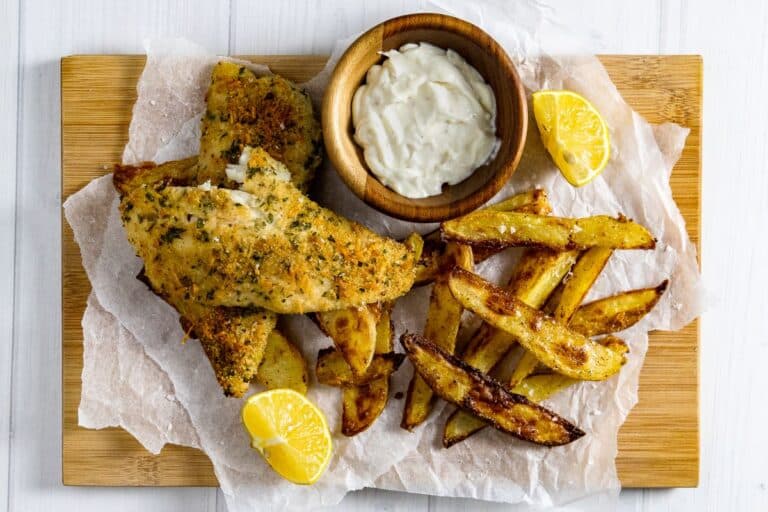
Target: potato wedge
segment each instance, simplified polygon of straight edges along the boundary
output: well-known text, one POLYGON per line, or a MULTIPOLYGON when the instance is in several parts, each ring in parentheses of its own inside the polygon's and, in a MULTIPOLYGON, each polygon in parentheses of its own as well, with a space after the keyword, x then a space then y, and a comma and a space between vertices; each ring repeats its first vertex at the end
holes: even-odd
POLYGON ((651 249, 655 247, 655 240, 646 228, 622 216, 615 219, 608 216, 598 216, 574 219, 515 212, 481 210, 460 218, 443 222, 441 228, 443 239, 479 247, 497 249, 514 246, 526 246, 544 248, 561 251, 577 249, 583 250, 598 246, 619 249, 651 249))
POLYGON ((415 334, 404 334, 401 338, 401 343, 415 368, 435 392, 442 398, 473 413, 499 430, 510 434, 521 439, 548 446, 556 446, 569 443, 583 436, 584 432, 560 416, 532 402, 521 395, 509 392, 499 383, 443 350, 423 337, 415 334))
POLYGON ((543 189, 534 189, 532 190, 516 194, 506 199, 491 205, 486 206, 481 210, 496 211, 513 211, 531 213, 542 215, 547 215, 551 213, 552 209, 546 193, 543 189))
MULTIPOLYGON (((387 403, 389 394, 389 375, 372 381, 364 386, 346 387, 342 390, 342 433, 347 436, 352 436, 364 431, 372 425, 384 409, 387 403)), ((387 304, 383 307, 377 327, 376 356, 392 354, 393 348, 393 332, 390 315, 391 305, 387 304)))
POLYGON ((352 373, 350 368, 340 352, 332 347, 319 350, 316 368, 316 379, 322 384, 337 387, 349 387, 362 386, 368 384, 372 381, 387 377, 399 368, 405 356, 402 354, 391 352, 374 355, 372 362, 367 371, 362 377, 355 377, 352 373))
POLYGON ((555 320, 567 325, 607 263, 613 252, 611 248, 595 247, 582 253, 571 272, 549 299, 543 310, 552 315, 555 320))
POLYGON ((556 322, 540 311, 529 306, 507 291, 494 286, 481 278, 463 269, 454 268, 451 272, 448 283, 452 293, 464 307, 477 314, 488 323, 513 335, 519 343, 532 353, 542 362, 557 372, 573 378, 585 380, 604 380, 618 372, 623 364, 623 358, 610 350, 556 322))
MULTIPOLYGON (((545 191, 541 189, 536 189, 516 194, 498 203, 485 207, 485 209, 495 211, 514 211, 545 215, 551 213, 552 209, 545 191)), ((439 229, 425 236, 424 241, 424 249, 416 266, 416 278, 414 286, 418 286, 431 283, 434 279, 438 272, 440 255, 444 252, 445 244, 441 239, 440 231, 439 229)), ((497 253, 500 249, 473 248, 473 262, 478 263, 497 253)))
POLYGON ((342 434, 349 437, 359 434, 371 426, 385 408, 388 399, 389 387, 389 377, 374 380, 363 386, 345 387, 342 391, 342 434))
MULTIPOLYGON (((580 381, 563 375, 551 372, 550 368, 546 368, 546 373, 529 376, 513 387, 509 388, 512 392, 525 396, 533 402, 539 402, 580 381)), ((486 427, 487 423, 468 411, 457 409, 449 417, 445 425, 443 435, 443 445, 447 448, 467 438, 486 427)), ((623 356, 628 352, 628 347, 624 341, 614 337, 606 337, 598 342, 623 356)))
MULTIPOLYGON (((541 307, 558 284, 572 267, 578 256, 578 251, 555 252, 547 250, 530 249, 523 254, 508 283, 507 290, 525 303, 534 308, 541 307)), ((484 323, 473 336, 463 354, 463 358, 467 363, 483 372, 489 372, 504 356, 515 343, 515 338, 506 332, 495 328, 484 323)))
MULTIPOLYGON (((551 314, 554 320, 564 325, 568 325, 569 321, 596 280, 613 252, 611 248, 595 247, 583 252, 571 271, 545 304, 544 311, 551 314)), ((513 388, 534 371, 539 362, 537 358, 531 353, 526 351, 521 358, 511 377, 509 386, 513 388)))
POLYGON ((374 355, 376 340, 376 326, 379 319, 380 313, 376 306, 367 305, 359 308, 351 308, 314 314, 314 319, 321 330, 332 339, 335 345, 349 365, 355 378, 361 378, 365 375, 374 355))
MULTIPOLYGON (((460 325, 463 308, 453 296, 447 284, 447 273, 453 268, 473 269, 473 257, 471 247, 463 245, 448 243, 440 259, 440 269, 433 287, 424 332, 425 337, 450 353, 454 352, 457 333, 460 325)), ((406 398, 401 427, 410 430, 422 423, 428 416, 432 408, 434 393, 418 374, 414 373, 409 385, 406 398)))
POLYGON ((264 354, 256 375, 255 380, 268 389, 289 388, 306 395, 308 378, 307 365, 302 353, 281 333, 276 329, 269 334, 264 354))
POLYGON ((592 336, 614 332, 619 332, 632 326, 653 309, 658 302, 668 286, 668 279, 655 287, 629 291, 591 302, 580 307, 573 316, 569 324, 570 329, 586 336, 592 336))

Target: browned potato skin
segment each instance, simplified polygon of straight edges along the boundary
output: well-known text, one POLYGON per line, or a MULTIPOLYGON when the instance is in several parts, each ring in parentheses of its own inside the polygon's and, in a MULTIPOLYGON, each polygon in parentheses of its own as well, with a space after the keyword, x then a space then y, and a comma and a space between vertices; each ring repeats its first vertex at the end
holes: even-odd
MULTIPOLYGON (((552 372, 550 368, 544 367, 545 371, 525 378, 509 389, 514 393, 521 394, 534 402, 538 402, 546 399, 558 392, 578 382, 578 380, 552 372)), ((486 427, 487 423, 466 410, 457 409, 451 414, 446 422, 443 434, 443 446, 447 448, 466 439, 486 427)), ((611 335, 597 341, 622 356, 628 352, 628 347, 624 341, 611 335)))
MULTIPOLYGON (((436 230, 424 237, 424 248, 416 266, 416 277, 414 287, 432 283, 439 271, 439 259, 445 248, 445 242, 441 240, 440 230, 436 230)), ((536 189, 514 195, 498 203, 483 208, 494 211, 511 211, 524 212, 542 215, 550 214, 552 209, 545 191, 540 189, 536 189)), ((499 249, 473 247, 473 259, 475 263, 481 262, 499 252, 499 249)))
POLYGON ((555 446, 567 444, 583 436, 584 432, 563 418, 520 395, 509 392, 501 384, 438 347, 423 337, 415 334, 404 334, 401 338, 401 342, 409 358, 418 372, 436 393, 442 398, 474 414, 499 430, 510 434, 521 439, 548 446, 555 446))
MULTIPOLYGON (((535 309, 541 307, 558 284, 574 263, 578 255, 578 251, 570 251, 562 253, 538 249, 529 249, 522 257, 511 277, 507 286, 508 292, 535 309)), ((508 333, 484 323, 472 338, 463 354, 463 358, 467 363, 481 371, 488 372, 498 363, 516 342, 515 338, 508 333)))
POLYGON ((636 323, 655 307, 668 286, 668 280, 664 280, 659 286, 629 291, 588 303, 580 307, 573 316, 569 325, 571 329, 587 336, 592 336, 621 331, 630 327, 636 323))
POLYGON ((380 309, 375 304, 363 306, 359 308, 351 308, 320 313, 313 315, 314 320, 323 333, 332 339, 335 345, 349 366, 355 378, 362 379, 369 367, 374 356, 376 341, 376 326, 381 314, 380 309))
POLYGON ((564 280, 545 305, 544 311, 551 315, 558 321, 567 325, 609 260, 613 252, 611 248, 595 247, 582 253, 572 270, 569 278, 564 280))
MULTIPOLYGON (((424 332, 424 336, 450 353, 454 353, 456 338, 461 320, 463 308, 453 296, 447 284, 447 273, 454 267, 473 269, 473 255, 470 247, 449 242, 439 260, 440 269, 433 287, 424 332)), ((401 425, 404 429, 411 430, 427 419, 434 402, 434 394, 427 384, 415 373, 410 382, 407 393, 401 425)))
POLYGON ((405 356, 402 354, 390 352, 375 355, 366 373, 359 378, 354 376, 349 366, 344 359, 341 353, 332 347, 319 350, 316 368, 316 378, 322 384, 337 387, 353 387, 367 385, 372 381, 387 377, 399 368, 403 361, 405 356))
MULTIPOLYGON (((595 247, 582 253, 569 275, 554 292, 544 307, 544 311, 552 315, 554 320, 566 326, 605 266, 613 252, 611 248, 595 247)), ((526 351, 516 367, 510 380, 510 387, 513 388, 534 371, 539 361, 531 352, 526 351)))
MULTIPOLYGON (((342 388, 342 434, 349 436, 354 436, 364 431, 372 425, 384 409, 388 401, 390 382, 390 375, 374 380, 363 386, 342 388)), ((383 304, 382 313, 377 326, 376 355, 392 354, 393 349, 393 342, 394 332, 390 316, 392 304, 383 304)))
POLYGON ((514 335, 518 342, 545 364, 557 372, 577 379, 588 380, 604 380, 618 372, 624 362, 623 358, 602 346, 556 322, 550 317, 526 304, 507 291, 494 286, 478 276, 462 269, 454 268, 450 275, 449 285, 453 294, 463 306, 477 314, 487 322, 514 335))
POLYGON ((548 216, 517 212, 479 210, 466 216, 441 223, 442 239, 489 249, 502 249, 507 247, 520 246, 547 248, 558 251, 575 250, 584 250, 594 247, 602 247, 620 249, 651 249, 655 247, 655 240, 646 228, 622 216, 615 219, 608 216, 598 216, 574 219, 548 216))
POLYGON ((374 380, 363 386, 344 387, 342 391, 343 412, 342 417, 342 434, 349 437, 359 434, 371 426, 385 408, 388 399, 389 387, 389 377, 374 380))
POLYGON ((302 354, 294 344, 276 328, 268 336, 263 358, 256 375, 256 381, 268 389, 287 388, 292 389, 302 394, 306 394, 308 378, 307 364, 302 354))

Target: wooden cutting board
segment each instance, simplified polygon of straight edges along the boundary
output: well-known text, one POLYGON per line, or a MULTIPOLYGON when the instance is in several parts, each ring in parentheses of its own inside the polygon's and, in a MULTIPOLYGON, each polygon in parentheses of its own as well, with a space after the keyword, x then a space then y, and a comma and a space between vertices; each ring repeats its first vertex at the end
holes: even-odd
MULTIPOLYGON (((166 447, 158 457, 147 452, 123 429, 87 430, 78 427, 77 410, 80 398, 83 347, 81 320, 90 289, 70 227, 62 220, 63 242, 62 256, 63 286, 62 338, 63 360, 63 484, 70 485, 123 486, 214 486, 218 484, 207 456, 196 450, 175 446, 166 447)), ((699 354, 699 328, 697 320, 680 332, 652 332, 649 350, 641 375, 639 401, 620 432, 617 466, 624 487, 696 487, 699 467, 699 354)), ((136 83, 145 62, 142 56, 69 56, 61 61, 62 161, 62 201, 92 180, 110 171, 110 163, 119 162, 127 139, 132 106, 136 98, 136 83)), ((702 60, 700 56, 602 56, 601 60, 628 103, 653 123, 674 122, 691 128, 682 157, 674 169, 671 180, 674 196, 684 216, 692 239, 698 248, 700 227, 702 60)), ((251 59, 269 65, 273 71, 301 83, 318 72, 327 58, 321 56, 270 56, 251 59)))

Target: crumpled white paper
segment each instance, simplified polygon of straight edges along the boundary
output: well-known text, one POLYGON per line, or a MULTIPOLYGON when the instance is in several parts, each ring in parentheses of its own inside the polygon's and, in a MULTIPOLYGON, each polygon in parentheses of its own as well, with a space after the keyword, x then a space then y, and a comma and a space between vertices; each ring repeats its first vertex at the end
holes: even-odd
MULTIPOLYGON (((701 313, 701 291, 695 249, 688 238, 683 219, 671 196, 668 178, 684 144, 687 130, 675 125, 651 126, 625 104, 596 57, 553 57, 544 52, 549 42, 556 48, 566 32, 552 23, 548 11, 535 2, 452 4, 438 7, 481 26, 502 44, 513 59, 528 90, 567 88, 585 95, 602 112, 611 130, 614 157, 600 178, 577 190, 566 183, 546 155, 532 119, 525 154, 516 174, 499 197, 540 185, 548 191, 556 214, 570 216, 623 213, 649 227, 659 241, 656 251, 617 251, 587 299, 671 280, 671 286, 655 310, 621 337, 632 347, 628 362, 619 375, 603 383, 583 383, 552 398, 545 404, 576 423, 588 435, 571 445, 551 449, 534 446, 488 429, 447 450, 440 446, 442 426, 452 407, 439 403, 429 421, 411 434, 399 428, 403 401, 392 398, 379 420, 367 431, 351 439, 340 435, 340 398, 338 390, 311 383, 309 395, 327 415, 334 435, 335 452, 327 473, 312 487, 295 486, 277 477, 249 447, 239 417, 240 399, 224 398, 198 341, 183 343, 176 313, 135 278, 142 265, 124 236, 110 175, 95 180, 65 202, 65 215, 73 229, 93 289, 83 321, 85 344, 80 424, 86 428, 123 427, 155 454, 168 442, 201 448, 211 459, 231 511, 238 512, 265 506, 295 508, 336 504, 349 490, 372 487, 536 505, 558 505, 589 497, 615 497, 620 486, 616 473, 617 431, 637 399, 638 376, 647 348, 649 329, 679 329, 701 313)), ((141 78, 123 163, 151 160, 159 162, 195 155, 209 72, 218 58, 186 41, 149 44, 147 65, 141 78)), ((415 227, 424 232, 430 227, 397 221, 369 208, 348 191, 328 163, 313 187, 314 197, 323 204, 382 233, 401 237, 415 227)), ((396 333, 422 331, 430 288, 423 286, 399 300, 394 313, 396 333)), ((283 330, 300 345, 313 369, 318 349, 332 344, 303 316, 284 318, 283 330)), ((477 266, 480 273, 498 283, 507 277, 520 252, 511 249, 477 266)), ((327 68, 306 86, 317 102, 331 69, 350 39, 338 43, 327 68)), ((412 371, 408 362, 393 378, 392 392, 405 391, 412 371)), ((460 335, 465 337, 478 322, 469 315, 460 335)), ((570 41, 566 49, 580 49, 570 41)))

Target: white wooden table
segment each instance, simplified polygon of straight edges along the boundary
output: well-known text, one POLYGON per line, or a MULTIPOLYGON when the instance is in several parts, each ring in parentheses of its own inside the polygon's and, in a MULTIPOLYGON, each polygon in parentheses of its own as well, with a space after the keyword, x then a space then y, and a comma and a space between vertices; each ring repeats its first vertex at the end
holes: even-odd
MULTIPOLYGON (((0 509, 17 512, 56 511, 145 511, 224 512, 224 498, 214 489, 65 488, 60 484, 60 206, 59 57, 76 53, 140 53, 145 36, 186 36, 221 54, 328 53, 335 38, 358 31, 390 16, 421 7, 421 2, 402 0, 280 0, 108 1, 0 0, 0 270, 0 340, 0 509)), ((601 35, 604 53, 699 53, 704 55, 703 272, 710 294, 708 311, 702 319, 701 387, 701 476, 699 489, 624 491, 620 510, 681 512, 707 510, 768 511, 768 450, 765 439, 768 410, 762 377, 768 354, 768 331, 761 324, 768 314, 768 236, 768 34, 768 3, 758 0, 733 2, 662 0, 651 2, 593 0, 578 2, 559 0, 552 4, 563 22, 601 35)), ((368 490, 348 495, 339 510, 462 510, 481 503, 368 490)))

